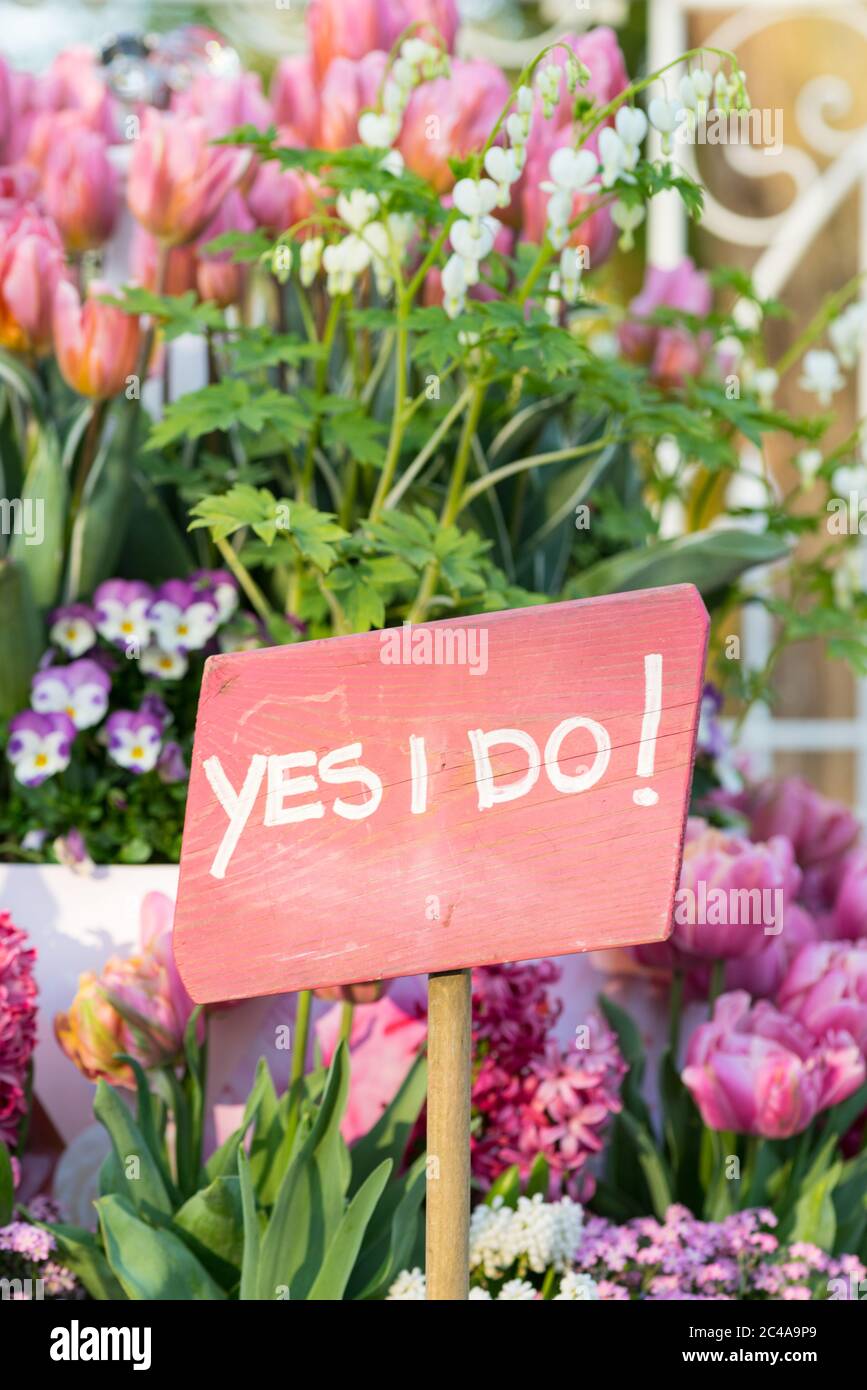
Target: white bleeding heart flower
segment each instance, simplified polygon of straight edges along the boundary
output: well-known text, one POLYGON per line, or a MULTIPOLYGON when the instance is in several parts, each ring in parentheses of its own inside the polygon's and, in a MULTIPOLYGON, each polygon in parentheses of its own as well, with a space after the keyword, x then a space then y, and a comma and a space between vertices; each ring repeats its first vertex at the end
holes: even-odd
POLYGON ((382 105, 384 113, 398 119, 402 118, 407 102, 407 90, 397 82, 389 80, 385 83, 382 94, 382 105))
POLYGON ((526 159, 527 143, 530 131, 530 123, 529 119, 519 114, 513 113, 508 116, 506 123, 506 131, 511 146, 523 165, 526 159))
POLYGON ((358 232, 377 215, 380 206, 378 197, 360 188, 356 188, 348 195, 342 194, 338 197, 336 206, 339 217, 352 231, 358 232))
POLYGON ((573 194, 556 189, 550 196, 547 209, 547 236, 555 250, 560 250, 567 243, 570 233, 569 224, 572 216, 573 194))
POLYGON ((598 168, 596 156, 590 150, 576 150, 566 147, 561 147, 554 152, 549 162, 550 185, 542 184, 542 188, 548 191, 562 191, 574 194, 583 194, 597 191, 598 186, 594 181, 598 168))
POLYGON ((619 243, 620 249, 628 251, 634 247, 634 231, 643 223, 646 213, 644 206, 639 203, 630 205, 618 199, 611 208, 611 217, 614 224, 622 233, 619 243))
POLYGON ((507 207, 511 199, 511 186, 520 180, 523 167, 523 160, 514 149, 506 149, 495 146, 488 150, 485 159, 485 169, 497 186, 499 207, 507 207))
POLYGON ((802 389, 816 394, 821 405, 826 406, 830 404, 834 394, 845 387, 845 381, 837 358, 833 352, 821 349, 813 349, 805 354, 803 361, 803 373, 798 383, 802 389))
POLYGON ((627 172, 630 166, 630 155, 626 145, 617 132, 612 127, 606 127, 599 134, 599 152, 601 168, 601 179, 603 187, 610 188, 619 178, 625 178, 629 181, 634 181, 627 172))
POLYGON ((618 111, 615 117, 615 127, 617 132, 627 149, 637 151, 646 136, 648 128, 648 122, 646 114, 640 108, 632 106, 622 106, 618 111))
POLYGON ((476 228, 469 220, 458 220, 450 229, 450 239, 453 250, 465 262, 478 263, 485 259, 493 250, 498 225, 493 218, 482 218, 476 228))
POLYGON ((561 291, 561 282, 559 273, 555 271, 550 275, 548 285, 548 294, 544 302, 544 309, 552 325, 557 326, 560 321, 562 308, 561 291))
POLYGON ((455 254, 449 258, 442 272, 443 306, 449 318, 454 319, 464 310, 468 286, 466 276, 465 263, 459 255, 455 254))
POLYGON ((692 75, 685 75, 680 78, 678 86, 678 91, 681 103, 683 108, 689 111, 696 112, 698 105, 698 96, 692 75))
POLYGON ((532 88, 524 83, 518 89, 516 95, 516 106, 519 113, 529 116, 532 114, 534 103, 534 96, 532 88))
MULTIPOLYGON (((804 487, 808 488, 812 486, 824 461, 822 451, 816 448, 807 448, 799 452, 796 456, 794 462, 801 476, 804 487)), ((837 473, 834 477, 836 487, 837 473)))
POLYGON ((300 249, 300 280, 303 287, 309 288, 313 283, 321 267, 325 242, 322 237, 313 237, 302 242, 300 249))
POLYGON ((491 179, 484 178, 477 180, 467 178, 459 181, 453 191, 453 199, 455 207, 474 223, 483 217, 491 213, 498 204, 499 198, 499 191, 496 183, 491 179))
MULTIPOLYGON (((862 497, 867 497, 867 466, 859 464, 854 466, 846 465, 835 470, 832 477, 832 485, 839 496, 848 496, 852 491, 858 495, 859 503, 862 497)), ((818 450, 808 451, 818 453, 821 465, 822 457, 818 450)))
POLYGON ((536 83, 538 91, 543 103, 543 109, 546 119, 550 119, 559 103, 561 92, 561 69, 557 64, 551 63, 537 71, 536 83))
POLYGON ((671 152, 672 143, 671 137, 679 128, 682 118, 682 109, 679 104, 671 102, 664 98, 655 98, 650 102, 648 112, 650 124, 663 136, 662 147, 663 153, 667 154, 671 152))
POLYGON ((327 246, 323 254, 323 266, 327 275, 327 291, 330 296, 334 297, 351 293, 357 278, 369 267, 372 257, 371 247, 360 237, 353 233, 338 243, 327 246))
POLYGON ((702 68, 692 69, 690 74, 697 100, 697 110, 700 117, 706 114, 710 97, 713 90, 713 79, 711 74, 702 68))
POLYGON ((583 264, 582 255, 579 249, 574 247, 565 247, 562 252, 559 264, 559 282, 563 299, 569 304, 574 304, 579 297, 583 264))
POLYGON ((360 116, 358 123, 358 134, 362 144, 369 148, 385 149, 392 145, 399 132, 400 123, 393 114, 367 111, 360 116))
POLYGON ((773 399, 779 384, 779 375, 773 368, 763 368, 754 372, 751 377, 752 384, 763 406, 768 409, 773 403, 773 399))
POLYGON ((867 301, 861 300, 851 304, 829 325, 828 334, 834 349, 842 365, 849 369, 854 368, 863 348, 867 331, 867 301))

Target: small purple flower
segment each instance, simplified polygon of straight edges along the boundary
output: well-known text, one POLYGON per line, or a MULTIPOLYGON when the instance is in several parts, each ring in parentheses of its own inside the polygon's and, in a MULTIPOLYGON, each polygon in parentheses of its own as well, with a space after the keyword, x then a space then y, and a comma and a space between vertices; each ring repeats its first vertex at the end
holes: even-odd
POLYGON ((88 852, 86 843, 81 833, 76 827, 72 827, 65 836, 58 837, 53 843, 52 848, 59 863, 78 873, 87 874, 93 870, 94 866, 88 852))
POLYGON ((154 596, 152 587, 144 582, 115 579, 106 581, 99 586, 93 595, 93 604, 97 617, 97 630, 107 640, 127 649, 132 645, 144 647, 150 638, 151 628, 148 612, 154 596))
POLYGON ((64 770, 69 765, 71 749, 76 733, 75 725, 67 715, 62 713, 49 713, 43 714, 28 710, 14 716, 9 725, 9 740, 7 746, 7 757, 13 766, 16 779, 24 785, 34 787, 39 785, 48 778, 64 770))
POLYGON ((236 613, 231 622, 220 630, 217 639, 219 650, 223 653, 229 653, 259 649, 268 644, 267 635, 261 623, 252 613, 243 610, 236 613))
POLYGON ((153 625, 155 644, 168 653, 197 650, 204 646, 216 630, 219 622, 218 606, 214 598, 194 588, 192 584, 182 580, 170 580, 160 586, 148 614, 153 625))
POLYGON ((36 673, 33 677, 31 699, 33 707, 39 714, 64 712, 79 730, 89 728, 98 723, 106 713, 111 685, 110 677, 95 661, 85 658, 64 666, 52 666, 36 673))
POLYGON ((68 656, 76 660, 93 647, 97 639, 97 615, 89 605, 76 603, 56 608, 50 615, 50 640, 68 656))
POLYGON ((723 704, 723 696, 716 686, 709 682, 704 685, 700 710, 700 721, 697 742, 697 754, 707 756, 714 761, 729 752, 729 744, 719 720, 723 704))
POLYGON ((161 781, 167 784, 182 782, 186 781, 188 777, 188 770, 180 744, 176 742, 167 742, 163 748, 158 760, 157 769, 158 775, 161 781))
POLYGON ((238 608, 239 596, 237 583, 229 571, 199 569, 191 577, 195 589, 212 597, 217 606, 219 624, 224 623, 230 619, 238 608))
POLYGON ((162 729, 159 721, 151 713, 122 710, 113 713, 106 722, 109 755, 119 766, 136 773, 149 772, 155 767, 160 750, 162 738, 162 729))
POLYGON ((139 708, 140 713, 151 715, 164 731, 172 721, 172 714, 165 702, 156 694, 148 694, 141 700, 139 708))

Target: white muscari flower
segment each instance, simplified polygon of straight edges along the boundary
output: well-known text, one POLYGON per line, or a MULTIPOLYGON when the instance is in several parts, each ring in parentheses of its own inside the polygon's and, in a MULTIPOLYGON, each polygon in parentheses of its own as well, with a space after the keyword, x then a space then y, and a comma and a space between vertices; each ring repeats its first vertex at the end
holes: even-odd
POLYGON ((321 267, 324 245, 324 237, 313 237, 301 243, 300 252, 300 280, 303 287, 308 288, 312 285, 321 267))
POLYGON ((867 335, 867 299, 851 303, 829 326, 828 335, 841 364, 849 370, 855 366, 867 335))
POLYGON ((492 1204, 481 1205, 472 1212, 470 1226, 470 1268, 493 1278, 505 1272, 520 1258, 532 1273, 543 1274, 552 1264, 558 1272, 567 1268, 580 1242, 583 1225, 583 1208, 567 1197, 552 1203, 545 1202, 542 1194, 538 1193, 532 1198, 520 1196, 516 1209, 504 1206, 501 1198, 495 1198, 492 1204))
POLYGON ((462 312, 465 306, 468 285, 466 276, 465 263, 459 255, 455 254, 450 257, 442 273, 442 284, 444 297, 443 306, 449 318, 454 319, 462 312))
POLYGON ((379 210, 379 200, 377 196, 360 188, 355 188, 349 195, 343 194, 338 196, 336 206, 338 215, 341 219, 352 231, 357 232, 375 218, 379 210))
POLYGON ((468 1298, 469 1301, 493 1301, 489 1291, 479 1286, 475 1286, 469 1289, 468 1298))
POLYGON ((676 133, 681 123, 681 108, 677 103, 671 102, 664 98, 654 98, 649 105, 648 113, 650 124, 663 136, 662 145, 663 154, 670 154, 672 147, 672 135, 676 133))
POLYGON ((634 245, 634 231, 644 222, 646 214, 645 208, 642 203, 627 204, 618 199, 611 207, 611 218, 622 234, 619 240, 619 246, 622 251, 630 251, 634 245))
MULTIPOLYGON (((794 461, 802 480, 802 484, 806 488, 812 486, 824 461, 822 451, 817 448, 808 448, 800 451, 794 461)), ((836 472, 833 477, 837 478, 836 472)))
POLYGON ((821 405, 826 406, 830 404, 834 394, 846 385, 837 358, 833 352, 821 349, 812 349, 805 354, 803 361, 803 373, 798 383, 802 389, 816 394, 821 405))
POLYGON ((498 1294, 496 1301, 537 1301, 537 1292, 533 1285, 527 1281, 519 1278, 515 1278, 506 1282, 498 1294))
POLYGON ((426 1281, 423 1272, 417 1267, 410 1271, 403 1270, 390 1286, 386 1295, 386 1301, 426 1301, 426 1281))
POLYGON ((507 207, 511 199, 511 186, 520 179, 524 162, 516 150, 494 146, 486 152, 484 164, 485 169, 497 186, 499 207, 507 207))
POLYGON ((600 1297, 597 1283, 591 1276, 585 1273, 572 1270, 567 1270, 562 1279, 560 1289, 552 1301, 598 1301, 600 1297))

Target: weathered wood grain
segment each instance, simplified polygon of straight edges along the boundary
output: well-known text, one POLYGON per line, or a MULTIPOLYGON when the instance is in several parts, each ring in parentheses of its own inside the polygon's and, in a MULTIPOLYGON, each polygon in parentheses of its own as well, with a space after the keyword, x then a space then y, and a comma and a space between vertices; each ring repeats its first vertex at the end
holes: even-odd
MULTIPOLYGON (((380 633, 214 657, 206 664, 196 730, 175 924, 175 956, 192 998, 205 1002, 659 940, 667 936, 679 865, 702 683, 708 615, 691 585, 424 624, 426 630, 467 628, 487 633, 487 673, 474 675, 469 665, 383 665, 380 633), (602 723, 611 740, 610 760, 602 778, 587 790, 566 794, 551 781, 593 765, 597 745, 586 727, 568 733, 556 764, 542 767, 534 787, 519 799, 481 809, 470 731, 509 728, 529 734, 541 751, 558 723, 577 716, 602 723), (211 872, 229 821, 205 774, 215 758, 235 793, 242 787, 253 761, 306 752, 313 764, 284 774, 315 778, 305 794, 271 797, 272 816, 318 802, 322 814, 293 824, 266 825, 267 773, 258 786, 248 819, 220 879, 211 872), (379 807, 365 819, 343 819, 334 805, 362 811, 371 794, 359 785, 326 785, 317 761, 330 751, 358 742, 363 747, 357 761, 383 782, 379 807), (662 695, 652 777, 636 775, 645 709, 645 656, 662 658, 662 695), (421 797, 420 778, 412 779, 412 740, 424 737, 427 769, 426 810, 413 813, 421 797), (633 794, 650 787, 657 804, 637 804, 633 794)), ((503 745, 490 751, 495 793, 527 772, 530 757, 520 746, 503 745)))

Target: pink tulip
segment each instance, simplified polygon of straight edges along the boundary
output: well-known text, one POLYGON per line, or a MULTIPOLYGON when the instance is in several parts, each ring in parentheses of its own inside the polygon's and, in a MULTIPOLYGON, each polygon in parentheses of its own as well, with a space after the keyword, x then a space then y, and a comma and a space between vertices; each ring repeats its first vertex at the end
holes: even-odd
POLYGON ((805 946, 794 959, 779 989, 778 1006, 803 1024, 814 1037, 820 1039, 830 1032, 844 1031, 854 1037, 862 1051, 867 1051, 867 938, 856 942, 818 942, 805 946))
POLYGON ((788 1138, 803 1131, 818 1113, 851 1095, 865 1079, 865 1064, 853 1039, 846 1033, 836 1033, 819 1044, 802 1025, 763 1001, 753 1006, 746 992, 738 991, 723 995, 716 1001, 712 1020, 700 1026, 690 1039, 682 1078, 699 1108, 704 1124, 715 1130, 728 1130, 771 1138, 788 1138))
POLYGON ((666 270, 651 266, 647 269, 643 290, 629 303, 627 320, 620 328, 620 345, 625 355, 631 360, 648 364, 652 378, 664 386, 679 386, 687 377, 700 374, 707 349, 705 335, 696 336, 681 327, 666 327, 645 321, 659 308, 675 309, 691 315, 703 316, 711 310, 713 295, 708 276, 696 269, 691 259, 686 257, 674 269, 666 270))
POLYGON ((66 382, 81 394, 96 399, 107 399, 121 391, 136 369, 141 337, 139 319, 111 304, 100 301, 96 296, 111 292, 108 285, 94 280, 90 286, 88 298, 82 306, 77 289, 67 281, 57 286, 54 304, 54 336, 58 364, 66 382))
POLYGON ((463 158, 483 148, 509 95, 510 87, 503 73, 493 65, 483 60, 468 62, 453 60, 451 76, 427 81, 415 90, 408 104, 397 146, 410 169, 427 180, 441 193, 449 192, 456 180, 448 162, 450 158, 463 158))
POLYGON ((820 939, 819 926, 810 914, 796 903, 786 903, 782 931, 779 935, 768 937, 762 950, 757 954, 729 959, 726 964, 725 985, 728 990, 745 990, 754 998, 770 998, 776 995, 790 965, 802 948, 820 939))
MULTIPOLYGON (((240 300, 244 282, 244 265, 233 263, 230 251, 207 256, 201 248, 198 255, 196 277, 199 294, 203 300, 211 300, 224 308, 240 300)), ((250 232, 256 224, 247 207, 243 197, 237 190, 233 190, 225 199, 216 217, 203 234, 198 244, 200 248, 206 247, 209 242, 228 232, 250 232)))
POLYGON ((198 117, 205 121, 211 139, 220 138, 245 125, 251 125, 264 132, 269 128, 273 120, 271 104, 262 91, 261 79, 257 73, 248 72, 229 77, 200 73, 185 91, 176 95, 172 102, 172 111, 183 117, 198 117))
POLYGON ((137 220, 157 239, 169 245, 180 245, 195 239, 215 216, 224 197, 240 182, 250 165, 250 153, 242 148, 211 146, 207 123, 200 117, 185 117, 148 108, 145 114, 140 136, 134 147, 129 173, 127 194, 129 206, 137 220))
POLYGON ((778 929, 785 927, 785 906, 795 900, 801 877, 789 841, 778 835, 766 844, 756 844, 735 833, 711 828, 699 818, 691 818, 688 824, 679 889, 675 901, 674 924, 671 945, 688 956, 709 960, 758 955, 778 929))
POLYGON ((133 1056, 145 1069, 177 1064, 183 1054, 184 1033, 194 1006, 180 980, 171 950, 172 901, 160 893, 148 893, 142 905, 139 953, 129 958, 111 958, 98 976, 92 973, 81 976, 77 993, 67 1013, 56 1015, 55 1032, 61 1047, 91 1081, 102 1077, 111 1084, 134 1089, 135 1077, 127 1064, 116 1060, 118 1052, 133 1056))
POLYGON ((835 940, 855 940, 867 937, 867 849, 855 850, 843 860, 836 872, 838 886, 832 910, 823 920, 824 934, 835 940))
POLYGON ((0 221, 10 220, 23 206, 37 197, 39 184, 39 174, 31 165, 21 163, 0 168, 0 221))
POLYGON ((799 864, 805 869, 826 863, 837 864, 860 836, 860 827, 857 817, 844 805, 825 797, 803 779, 790 777, 777 780, 769 780, 750 788, 743 798, 743 809, 750 821, 751 835, 760 840, 775 834, 784 834, 792 841, 799 864))
POLYGON ((412 30, 413 34, 425 38, 430 42, 442 41, 449 52, 453 52, 459 23, 459 17, 456 0, 391 0, 390 6, 386 4, 386 10, 391 12, 386 19, 386 41, 382 46, 390 50, 392 46, 410 26, 421 26, 412 30))
POLYGON ((374 50, 390 48, 394 22, 392 0, 311 0, 306 15, 311 51, 316 74, 321 80, 334 59, 341 57, 359 59, 374 50))
MULTIPOLYGON (((133 230, 130 255, 130 278, 133 283, 156 293, 160 256, 160 249, 156 240, 140 226, 136 225, 133 230)), ((162 288, 165 295, 178 296, 196 288, 196 253, 193 245, 187 244, 171 248, 166 256, 162 288)))
MULTIPOLYGON (((352 1063, 352 1086, 341 1126, 343 1137, 349 1144, 366 1133, 379 1118, 397 1091, 425 1038, 427 1030, 426 1020, 405 1012, 390 996, 385 996, 376 1003, 356 1010, 350 1040, 352 1063)), ((339 1005, 324 1015, 314 1027, 322 1051, 324 1064, 329 1064, 337 1045, 342 1011, 339 1005)))
POLYGON ((290 127, 298 144, 305 147, 317 147, 320 115, 320 88, 311 55, 303 54, 281 60, 275 72, 270 91, 270 96, 275 122, 278 127, 290 127))
MULTIPOLYGON (((522 239, 539 246, 546 235, 549 194, 541 189, 541 184, 549 179, 549 161, 557 148, 573 145, 574 137, 570 126, 563 126, 559 130, 548 128, 543 137, 529 154, 524 176, 518 189, 521 202, 522 239)), ((576 227, 570 238, 570 244, 575 247, 586 247, 586 266, 590 269, 598 268, 607 258, 614 244, 616 234, 608 207, 602 207, 588 217, 576 227)), ((593 203, 599 201, 599 194, 583 194, 573 197, 572 218, 577 218, 593 203)), ((587 141, 586 148, 598 153, 596 136, 587 141)))
POLYGON ((0 345, 15 351, 42 354, 50 349, 52 338, 52 318, 54 291, 67 274, 63 244, 53 223, 37 214, 32 208, 24 206, 7 221, 0 222, 0 345))
POLYGON ((4 58, 0 54, 0 155, 5 156, 6 146, 11 132, 13 119, 13 85, 11 71, 4 58))
POLYGON ((379 88, 385 74, 387 57, 384 52, 374 51, 357 61, 341 57, 336 58, 330 65, 321 85, 321 109, 318 141, 322 148, 334 150, 348 148, 357 143, 359 117, 364 109, 375 106, 379 88))
POLYGON ((104 72, 91 45, 81 44, 65 50, 56 57, 47 72, 37 80, 36 102, 43 110, 58 112, 71 109, 84 113, 90 128, 101 133, 111 142, 118 140, 117 121, 118 103, 108 87, 104 72))
POLYGON ((108 156, 106 139, 96 132, 84 130, 58 139, 46 163, 42 188, 46 210, 55 221, 67 247, 74 254, 102 246, 113 233, 118 213, 118 176, 108 156))
MULTIPOLYGON (((247 202, 250 212, 259 225, 276 235, 312 215, 316 204, 316 192, 319 186, 318 181, 314 176, 295 169, 282 169, 276 160, 263 161, 257 172, 247 202)), ((279 129, 277 145, 286 148, 298 148, 298 139, 289 127, 279 129)), ((310 234, 303 230, 300 237, 310 234)))

